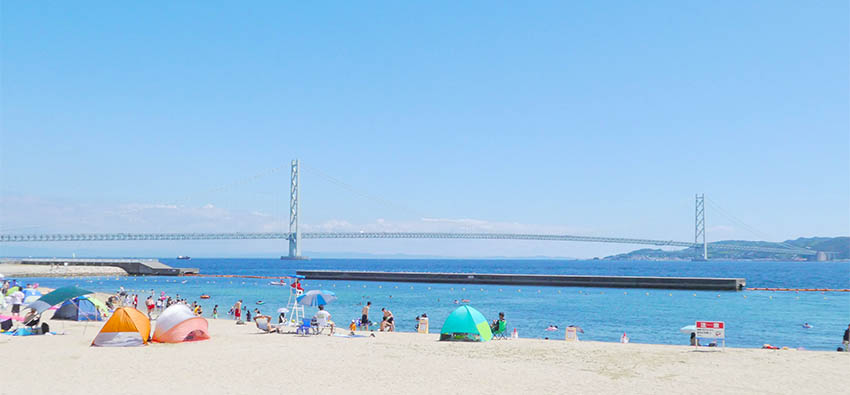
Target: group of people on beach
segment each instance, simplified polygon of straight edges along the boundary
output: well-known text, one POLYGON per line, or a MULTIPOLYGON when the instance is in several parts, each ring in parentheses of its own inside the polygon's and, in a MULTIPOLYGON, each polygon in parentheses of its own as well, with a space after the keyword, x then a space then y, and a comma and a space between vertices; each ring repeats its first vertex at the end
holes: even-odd
POLYGON ((25 298, 24 289, 34 289, 38 288, 38 284, 26 284, 23 286, 13 279, 11 280, 3 280, 2 285, 0 288, 0 307, 5 308, 6 305, 11 305, 11 315, 14 317, 20 317, 20 310, 25 298))
MULTIPOLYGON (((193 301, 190 305, 187 299, 181 298, 179 292, 173 297, 166 294, 165 291, 161 291, 158 298, 154 289, 151 289, 149 294, 144 301, 145 310, 149 319, 152 319, 154 313, 160 313, 169 307, 175 304, 183 304, 188 306, 196 316, 203 316, 203 308, 197 301, 193 301)), ((138 310, 139 300, 139 294, 135 293, 129 293, 121 286, 115 298, 110 298, 109 302, 111 305, 113 300, 124 306, 131 306, 138 310)))
MULTIPOLYGON (((395 331, 395 318, 392 312, 386 308, 381 308, 382 316, 382 320, 379 326, 379 331, 389 331, 387 332, 395 331)), ((359 321, 355 323, 357 327, 369 330, 372 324, 372 323, 369 319, 369 313, 372 303, 368 300, 361 310, 361 317, 359 321)))

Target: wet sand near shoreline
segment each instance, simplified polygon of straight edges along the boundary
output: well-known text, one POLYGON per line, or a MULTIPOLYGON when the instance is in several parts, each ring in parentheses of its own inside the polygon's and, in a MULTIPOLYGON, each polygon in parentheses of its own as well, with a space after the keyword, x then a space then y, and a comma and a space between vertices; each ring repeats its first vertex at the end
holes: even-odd
POLYGON ((159 344, 129 348, 98 348, 89 346, 103 322, 48 321, 52 329, 65 335, 20 337, 0 336, 0 349, 9 363, 4 363, 0 394, 27 393, 101 394, 106 393, 148 394, 152 392, 225 394, 238 393, 469 393, 507 394, 534 391, 545 393, 784 393, 843 393, 850 384, 850 353, 782 350, 734 349, 697 351, 686 346, 557 341, 534 339, 500 340, 483 343, 439 343, 437 334, 395 333, 375 332, 376 337, 343 338, 323 335, 306 337, 289 334, 262 334, 253 323, 236 325, 230 320, 209 320, 211 340, 191 343, 159 344))

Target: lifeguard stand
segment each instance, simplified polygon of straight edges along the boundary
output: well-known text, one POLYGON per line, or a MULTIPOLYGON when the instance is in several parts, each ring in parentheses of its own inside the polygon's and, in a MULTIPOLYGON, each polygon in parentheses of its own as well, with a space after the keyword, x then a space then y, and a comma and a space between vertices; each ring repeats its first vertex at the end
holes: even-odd
MULTIPOLYGON (((300 326, 302 321, 305 316, 304 307, 298 303, 297 298, 302 295, 303 295, 304 291, 295 287, 294 282, 287 285, 289 292, 289 296, 287 304, 287 308, 289 309, 289 314, 286 318, 285 326, 294 327, 300 326)), ((303 276, 294 276, 294 281, 299 281, 305 277, 303 276)))

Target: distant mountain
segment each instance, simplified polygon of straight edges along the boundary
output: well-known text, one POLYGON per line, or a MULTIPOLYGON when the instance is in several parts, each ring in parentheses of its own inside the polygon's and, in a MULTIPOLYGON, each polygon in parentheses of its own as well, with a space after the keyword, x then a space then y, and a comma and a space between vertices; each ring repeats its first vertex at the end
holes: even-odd
MULTIPOLYGON (((721 260, 781 260, 814 259, 814 256, 802 255, 791 253, 786 254, 716 249, 711 247, 727 244, 758 247, 785 248, 790 246, 818 251, 830 252, 830 259, 850 260, 850 237, 818 237, 802 238, 787 240, 781 243, 758 241, 727 240, 709 243, 709 258, 721 260)), ((641 249, 626 253, 605 257, 606 260, 690 260, 701 254, 693 248, 681 249, 683 250, 669 251, 658 249, 641 249)))

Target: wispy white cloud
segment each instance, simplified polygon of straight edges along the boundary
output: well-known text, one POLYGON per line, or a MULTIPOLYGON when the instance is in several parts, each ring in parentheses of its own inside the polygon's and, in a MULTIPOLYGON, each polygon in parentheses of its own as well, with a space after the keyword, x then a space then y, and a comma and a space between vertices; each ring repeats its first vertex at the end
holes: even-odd
MULTIPOLYGON (((260 210, 240 210, 228 209, 211 204, 195 206, 160 203, 138 203, 114 205, 97 205, 21 196, 0 196, 0 215, 5 233, 79 233, 122 232, 287 232, 289 227, 288 218, 280 218, 260 210)), ((375 253, 400 253, 453 256, 530 256, 534 255, 589 256, 605 255, 629 248, 596 245, 531 242, 470 241, 386 240, 373 241, 359 240, 312 240, 304 244, 308 251, 343 251, 375 253)), ((406 221, 378 218, 371 221, 354 223, 344 218, 336 218, 313 223, 302 221, 301 230, 307 232, 475 232, 510 233, 578 234, 593 235, 593 231, 569 226, 532 224, 469 218, 424 218, 406 221)), ((132 251, 146 251, 150 254, 170 248, 172 252, 189 253, 188 246, 204 246, 192 253, 209 256, 219 254, 255 254, 265 252, 275 255, 285 253, 279 241, 242 241, 233 243, 185 242, 179 246, 166 243, 133 243, 132 251)), ((96 247, 106 253, 124 248, 119 254, 133 254, 127 244, 110 244, 96 247)), ((62 248, 78 248, 71 245, 62 248)))

